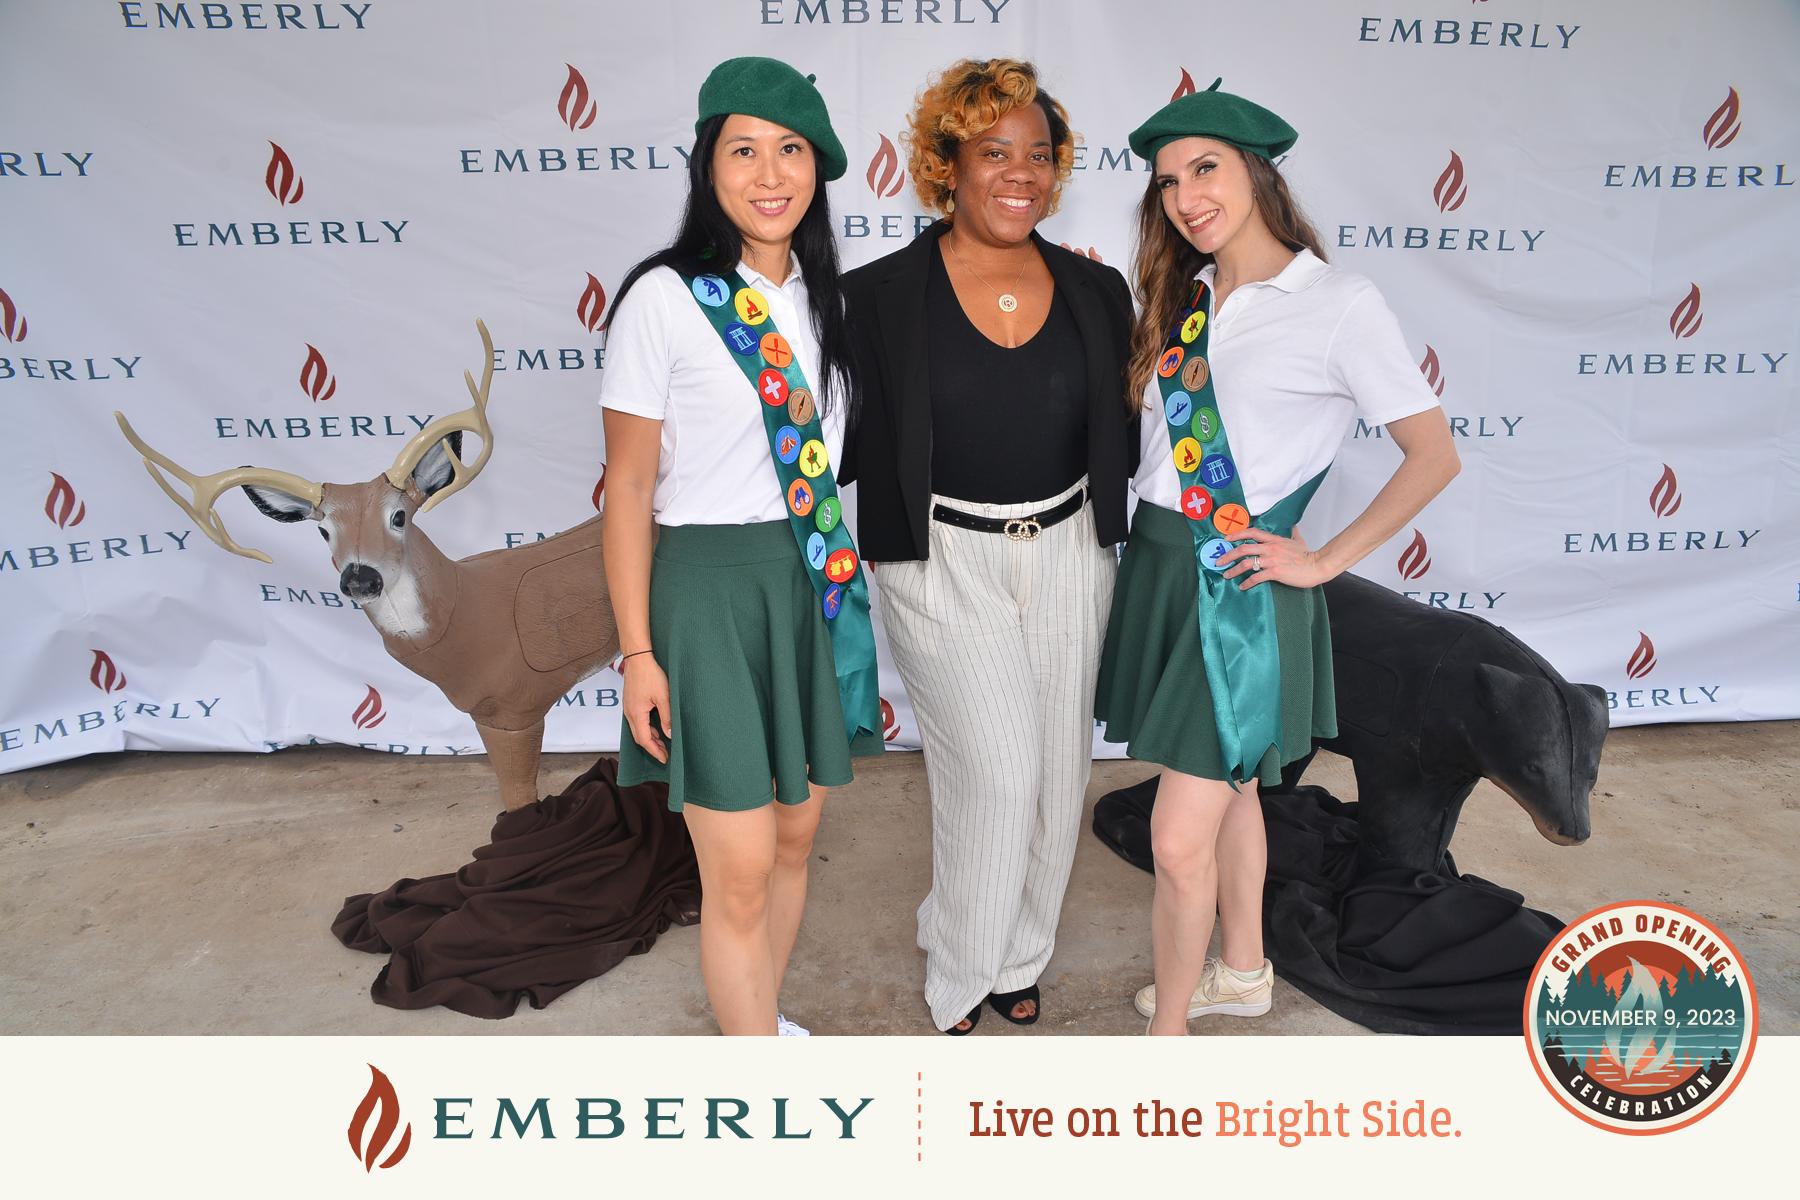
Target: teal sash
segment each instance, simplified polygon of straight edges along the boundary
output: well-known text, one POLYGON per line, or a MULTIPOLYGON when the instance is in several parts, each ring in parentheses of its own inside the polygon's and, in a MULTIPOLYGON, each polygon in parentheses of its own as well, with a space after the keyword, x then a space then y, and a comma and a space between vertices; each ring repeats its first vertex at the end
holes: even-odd
POLYGON ((728 279, 715 274, 682 276, 699 306, 751 384, 757 396, 793 534, 828 625, 847 736, 853 744, 862 735, 881 736, 879 682, 868 592, 859 558, 843 518, 814 397, 794 353, 773 322, 765 298, 733 271, 728 279))
POLYGON ((1170 334, 1156 367, 1173 461, 1183 486, 1179 505, 1194 538, 1198 579, 1197 617, 1218 735, 1229 780, 1234 784, 1253 778, 1262 758, 1280 739, 1280 665, 1271 582, 1243 592, 1240 587, 1246 576, 1226 580, 1217 559, 1234 547, 1231 538, 1251 526, 1286 537, 1294 528, 1329 469, 1320 472, 1261 515, 1248 514, 1244 489, 1216 403, 1207 352, 1210 289, 1201 281, 1192 302, 1170 334))

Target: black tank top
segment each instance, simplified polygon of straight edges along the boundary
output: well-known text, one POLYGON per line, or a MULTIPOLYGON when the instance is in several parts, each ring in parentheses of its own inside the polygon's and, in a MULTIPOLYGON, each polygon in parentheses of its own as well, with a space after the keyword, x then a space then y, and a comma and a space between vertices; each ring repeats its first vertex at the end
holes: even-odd
POLYGON ((1088 418, 1085 353, 1079 329, 1058 289, 1043 327, 1029 341, 1014 349, 994 344, 969 320, 949 280, 940 253, 933 252, 927 293, 929 376, 932 417, 931 490, 937 494, 978 503, 1021 503, 1055 496, 1075 484, 1086 472, 1088 418))

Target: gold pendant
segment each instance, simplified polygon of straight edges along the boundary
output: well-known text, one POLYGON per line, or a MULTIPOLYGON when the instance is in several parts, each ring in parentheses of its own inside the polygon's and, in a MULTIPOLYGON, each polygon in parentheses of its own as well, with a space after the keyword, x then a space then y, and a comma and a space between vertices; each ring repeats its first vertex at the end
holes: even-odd
POLYGON ((1010 293, 1003 293, 998 298, 998 305, 1001 310, 1006 313, 1012 313, 1017 309, 1018 303, 1015 297, 1010 293))

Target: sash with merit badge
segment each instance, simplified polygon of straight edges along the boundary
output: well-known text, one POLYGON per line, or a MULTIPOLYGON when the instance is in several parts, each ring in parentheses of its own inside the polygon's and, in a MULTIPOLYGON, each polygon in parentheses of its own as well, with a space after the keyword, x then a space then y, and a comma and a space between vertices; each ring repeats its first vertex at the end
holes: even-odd
POLYGON ((1269 584, 1242 591, 1237 580, 1224 579, 1218 559, 1233 548, 1232 538, 1252 526, 1284 537, 1289 536, 1329 468, 1310 479, 1263 514, 1253 516, 1246 508, 1244 489, 1215 400, 1207 354, 1210 289, 1200 281, 1192 303, 1172 332, 1156 366, 1173 461, 1181 481, 1180 507, 1194 538, 1198 578, 1198 622, 1219 739, 1230 781, 1235 784, 1253 777, 1264 754, 1280 740, 1280 664, 1274 616, 1274 594, 1269 584))
POLYGON ((771 319, 766 298, 733 271, 728 278, 716 274, 682 275, 699 306, 754 389, 762 414, 776 473, 783 490, 791 528, 830 631, 838 687, 849 739, 881 733, 877 664, 867 588, 857 552, 845 526, 814 397, 791 346, 771 319))

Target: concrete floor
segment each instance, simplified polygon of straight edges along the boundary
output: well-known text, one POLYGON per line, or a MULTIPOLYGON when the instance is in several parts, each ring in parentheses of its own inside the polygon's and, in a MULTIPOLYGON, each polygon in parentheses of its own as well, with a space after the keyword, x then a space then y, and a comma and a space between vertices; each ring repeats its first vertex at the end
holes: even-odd
MULTIPOLYGON (((397 758, 325 747, 270 756, 132 753, 94 757, 0 777, 0 1034, 710 1033, 712 1028, 697 968, 697 928, 671 929, 654 948, 539 1011, 491 1023, 444 1011, 400 1012, 372 1005, 366 991, 382 960, 341 948, 328 931, 343 896, 458 867, 490 827, 492 783, 484 760, 397 758)), ((1533 906, 1570 918, 1615 899, 1663 897, 1714 919, 1735 941, 1757 984, 1764 1033, 1800 1033, 1800 947, 1793 876, 1800 861, 1800 723, 1629 728, 1611 734, 1593 804, 1594 839, 1579 849, 1544 843, 1510 801, 1484 782, 1469 803, 1452 849, 1462 869, 1520 890, 1533 906)), ((912 914, 929 881, 928 803, 921 758, 897 753, 859 771, 858 783, 834 797, 818 842, 810 906, 783 999, 786 1012, 821 1033, 929 1033, 912 914)), ((1038 1027, 1020 1032, 988 1013, 976 1036, 1030 1033, 1137 1034, 1143 1027, 1128 1001, 1150 974, 1147 913, 1152 881, 1083 834, 1038 1027)), ((1362 1032, 1281 983, 1273 1013, 1257 1022, 1208 1017, 1194 1032, 1310 1034, 1362 1032)), ((1322 754, 1307 776, 1345 799, 1355 796, 1348 762, 1322 754)), ((1136 763, 1097 763, 1089 800, 1145 776, 1136 763)), ((542 782, 557 789, 586 764, 576 755, 547 759, 542 782)))

